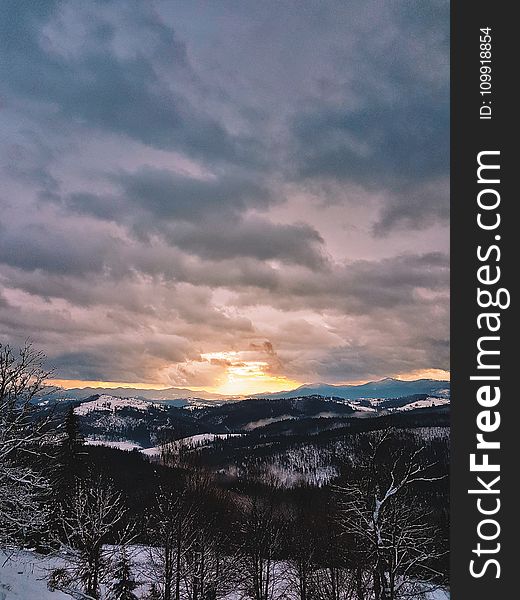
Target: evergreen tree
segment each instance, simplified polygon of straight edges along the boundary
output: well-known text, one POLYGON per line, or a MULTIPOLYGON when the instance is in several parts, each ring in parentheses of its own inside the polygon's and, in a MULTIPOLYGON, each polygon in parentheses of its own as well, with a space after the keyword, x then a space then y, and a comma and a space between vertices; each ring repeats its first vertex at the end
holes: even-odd
POLYGON ((79 421, 77 415, 75 414, 73 405, 71 405, 68 410, 65 420, 65 430, 66 436, 63 442, 63 447, 68 449, 70 453, 76 452, 78 448, 83 442, 83 440, 80 431, 79 421))
POLYGON ((69 504, 78 482, 84 474, 85 468, 84 455, 82 451, 83 439, 81 435, 78 417, 74 412, 74 408, 71 404, 68 410, 64 421, 62 438, 57 452, 56 459, 51 466, 50 478, 52 485, 49 500, 50 508, 49 527, 56 541, 63 541, 64 534, 62 526, 61 514, 64 506, 69 504))
POLYGON ((120 555, 116 564, 114 574, 114 581, 110 588, 108 596, 109 600, 137 600, 137 596, 132 592, 139 586, 132 576, 130 562, 123 546, 121 549, 120 555))
POLYGON ((82 450, 84 441, 81 435, 79 421, 77 416, 74 411, 74 407, 71 405, 68 410, 65 418, 64 427, 64 435, 59 450, 57 459, 57 466, 54 481, 55 494, 60 502, 65 500, 70 494, 74 488, 77 480, 81 478, 84 473, 84 454, 82 450))

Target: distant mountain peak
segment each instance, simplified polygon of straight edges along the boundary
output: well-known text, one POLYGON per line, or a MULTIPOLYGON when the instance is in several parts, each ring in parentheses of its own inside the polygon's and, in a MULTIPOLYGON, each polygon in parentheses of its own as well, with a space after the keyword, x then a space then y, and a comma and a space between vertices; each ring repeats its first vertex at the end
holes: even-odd
POLYGON ((359 384, 338 384, 316 383, 306 384, 295 389, 274 393, 260 394, 256 397, 270 399, 295 397, 305 391, 324 396, 335 396, 345 399, 353 400, 367 398, 379 398, 383 399, 403 397, 418 394, 427 394, 432 396, 449 397, 450 387, 450 382, 430 379, 403 380, 387 377, 380 380, 359 384))

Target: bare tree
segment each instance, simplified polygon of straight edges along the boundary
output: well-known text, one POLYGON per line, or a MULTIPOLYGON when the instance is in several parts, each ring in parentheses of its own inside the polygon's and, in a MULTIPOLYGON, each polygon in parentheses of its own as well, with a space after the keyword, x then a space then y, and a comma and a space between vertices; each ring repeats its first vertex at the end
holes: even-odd
POLYGON ((347 485, 338 490, 342 493, 341 522, 344 531, 353 538, 364 558, 366 566, 372 570, 373 593, 376 600, 393 600, 407 595, 407 590, 418 581, 429 582, 441 575, 432 566, 433 562, 443 554, 437 548, 437 531, 430 523, 427 512, 417 505, 410 492, 418 483, 430 483, 442 478, 430 475, 433 464, 425 464, 420 460, 422 448, 407 454, 400 449, 392 450, 392 435, 390 431, 376 433, 370 442, 371 450, 364 477, 358 482, 347 485))
POLYGON ((193 513, 196 517, 190 521, 191 530, 189 537, 191 543, 185 555, 184 566, 184 586, 188 600, 214 600, 225 595, 234 589, 234 584, 236 580, 236 560, 230 541, 231 531, 225 529, 224 521, 229 509, 230 497, 221 490, 216 489, 212 477, 206 472, 195 472, 190 475, 186 492, 189 497, 193 513))
POLYGON ((0 545, 21 543, 45 525, 45 515, 41 500, 49 484, 36 465, 44 447, 49 441, 48 420, 35 420, 32 400, 44 390, 46 380, 51 373, 44 368, 44 355, 33 348, 30 343, 26 343, 17 353, 11 346, 0 344, 0 545))
POLYGON ((68 502, 60 507, 62 525, 61 529, 65 537, 61 545, 60 553, 66 561, 68 565, 64 571, 62 588, 67 589, 77 578, 81 581, 85 592, 87 596, 95 599, 99 598, 99 587, 109 561, 111 550, 104 547, 115 532, 116 527, 121 523, 125 513, 121 495, 113 490, 109 484, 99 481, 91 483, 83 481, 78 481, 68 502))
POLYGON ((334 564, 331 564, 315 569, 312 573, 309 584, 309 596, 316 600, 349 600, 354 597, 352 584, 353 580, 351 573, 343 567, 334 564))
POLYGON ((316 569, 316 563, 319 553, 316 528, 311 514, 303 504, 297 506, 287 519, 289 529, 287 539, 290 545, 290 553, 288 563, 287 577, 295 594, 299 600, 308 600, 311 596, 311 587, 313 573, 316 569))
MULTIPOLYGON (((277 598, 279 584, 281 579, 280 566, 276 560, 280 547, 282 532, 280 522, 276 517, 272 498, 265 499, 255 496, 244 501, 243 519, 241 524, 242 544, 241 548, 242 556, 242 564, 243 584, 247 594, 255 600, 273 600, 277 598)), ((287 581, 287 586, 291 585, 287 581)))
POLYGON ((193 508, 185 492, 172 492, 163 490, 157 495, 154 518, 151 522, 151 544, 149 558, 149 576, 160 591, 162 600, 179 600, 181 595, 181 586, 184 574, 185 559, 193 544, 192 525, 195 515, 193 508))

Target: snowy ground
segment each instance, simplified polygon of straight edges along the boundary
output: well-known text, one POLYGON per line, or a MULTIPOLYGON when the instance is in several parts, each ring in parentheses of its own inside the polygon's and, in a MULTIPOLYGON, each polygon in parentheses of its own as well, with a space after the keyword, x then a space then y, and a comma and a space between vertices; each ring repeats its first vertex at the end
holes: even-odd
MULTIPOLYGON (((43 557, 29 551, 18 551, 10 555, 0 552, 0 600, 70 600, 74 596, 58 591, 50 591, 47 586, 47 578, 50 572, 59 565, 58 559, 43 557)), ((142 577, 148 555, 147 547, 135 546, 130 558, 134 565, 134 573, 143 583, 147 579, 142 577)), ((295 595, 291 592, 287 581, 280 581, 273 592, 275 598, 296 599, 295 595)), ((450 600, 449 590, 437 589, 416 598, 423 600, 450 600)), ((243 593, 237 590, 226 595, 224 600, 244 600, 243 593)), ((143 598, 148 586, 142 584, 136 591, 139 598, 143 598)), ((286 571, 286 563, 277 563, 277 568, 286 571)))
POLYGON ((137 450, 141 450, 142 446, 134 442, 128 440, 120 441, 103 440, 95 439, 89 439, 85 440, 85 445, 99 446, 99 445, 118 449, 123 450, 131 451, 135 449, 137 450))
MULTIPOLYGON (((87 438, 84 442, 88 445, 100 446, 98 445, 129 451, 138 450, 147 456, 160 456, 163 450, 163 446, 157 446, 149 448, 144 448, 137 443, 129 440, 122 440, 118 441, 101 439, 87 438)), ((191 436, 177 440, 168 444, 169 449, 173 451, 183 448, 197 448, 209 444, 218 439, 225 439, 229 437, 242 434, 219 434, 205 433, 191 436)))
POLYGON ((31 552, 17 552, 13 557, 0 552, 0 600, 70 600, 72 596, 58 591, 51 592, 47 587, 46 581, 49 570, 53 567, 50 559, 38 557, 31 552))
POLYGON ((242 435, 240 434, 223 434, 203 433, 180 439, 169 443, 165 446, 158 446, 141 450, 142 453, 147 456, 160 456, 166 446, 172 452, 181 450, 183 448, 197 448, 211 443, 216 440, 222 439, 226 439, 230 437, 242 435))
POLYGON ((394 411, 407 411, 416 409, 421 408, 426 408, 442 406, 451 404, 449 399, 441 398, 429 397, 424 400, 413 402, 405 406, 398 409, 394 409, 394 411))

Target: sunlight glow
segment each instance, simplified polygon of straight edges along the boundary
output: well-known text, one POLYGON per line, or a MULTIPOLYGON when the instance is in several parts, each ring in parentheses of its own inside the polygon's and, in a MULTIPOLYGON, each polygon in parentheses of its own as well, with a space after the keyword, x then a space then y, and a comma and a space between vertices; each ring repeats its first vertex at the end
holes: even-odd
MULTIPOLYGON (((293 380, 281 375, 275 375, 269 372, 270 364, 266 361, 241 359, 241 352, 216 352, 203 354, 202 359, 209 361, 222 361, 224 372, 216 381, 214 385, 201 387, 193 386, 181 386, 147 383, 138 383, 53 379, 47 381, 48 385, 67 389, 78 388, 126 388, 164 390, 170 387, 181 387, 189 389, 194 392, 206 392, 220 394, 226 396, 252 396, 256 394, 277 392, 294 389, 305 382, 293 380)), ((439 369, 423 369, 392 375, 396 379, 408 381, 420 379, 450 380, 450 372, 439 369)), ((351 381, 344 382, 344 384, 356 385, 369 382, 369 380, 351 381)))
POLYGON ((445 381, 450 381, 450 371, 438 369, 420 369, 408 373, 395 375, 396 379, 404 380, 408 381, 422 379, 431 379, 445 381))
POLYGON ((224 395, 241 396, 252 395, 269 392, 277 392, 294 388, 302 383, 283 376, 275 375, 269 372, 269 362, 260 360, 242 360, 239 352, 215 352, 201 355, 206 360, 213 360, 226 361, 225 373, 214 387, 206 388, 208 391, 224 395))

